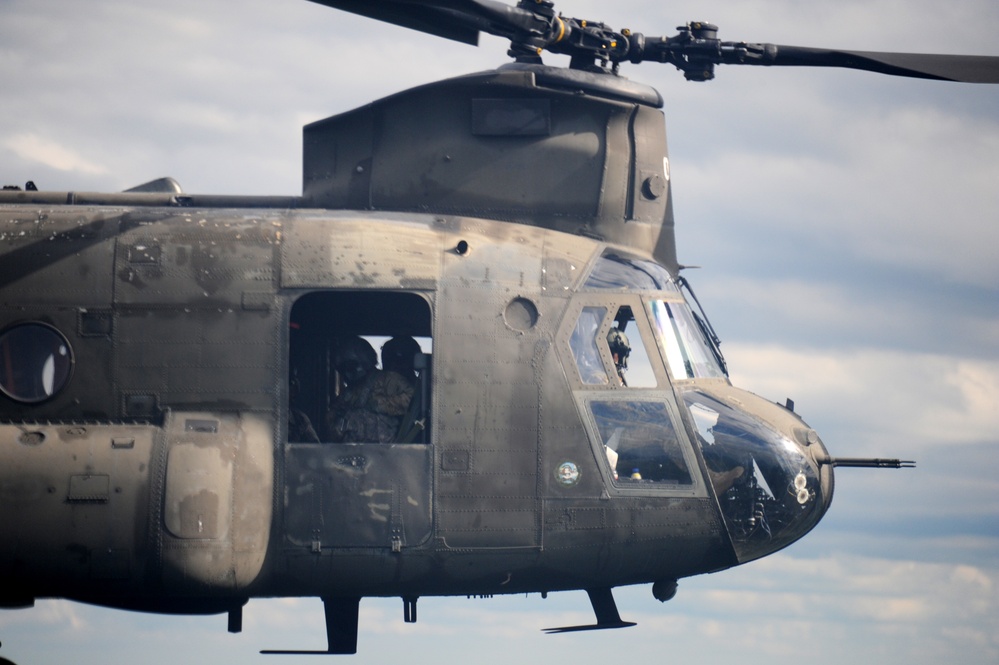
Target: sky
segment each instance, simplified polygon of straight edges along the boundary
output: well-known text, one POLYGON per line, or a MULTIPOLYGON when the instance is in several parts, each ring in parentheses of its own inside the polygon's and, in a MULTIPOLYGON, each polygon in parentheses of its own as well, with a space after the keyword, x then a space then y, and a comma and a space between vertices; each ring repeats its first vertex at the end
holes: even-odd
MULTIPOLYGON (((615 591, 622 617, 640 625, 622 630, 547 636, 540 629, 592 621, 584 592, 485 599, 423 598, 417 624, 404 624, 399 599, 363 601, 357 665, 400 659, 598 663, 624 659, 757 663, 803 658, 813 665, 866 662, 993 664, 999 662, 999 340, 999 87, 922 81, 844 70, 719 67, 710 84, 688 83, 670 65, 623 65, 623 75, 654 86, 664 95, 680 263, 701 268, 686 272, 722 339, 734 384, 778 402, 788 397, 834 455, 899 457, 918 460, 915 470, 838 469, 833 507, 814 532, 781 553, 730 571, 680 581, 677 597, 661 605, 646 586, 615 591)), ((484 36, 476 49, 298 0, 212 0, 89 0, 0 0, 0 184, 35 183, 50 190, 117 191, 168 174, 193 193, 294 195, 301 192, 301 125, 415 85, 506 63, 504 41, 484 36)), ((675 34, 675 26, 696 20, 717 23, 721 39, 853 49, 998 55, 999 4, 991 0, 843 0, 831 4, 779 0, 559 1, 563 13, 649 34, 675 34)), ((39 601, 32 610, 0 611, 0 656, 19 664, 116 662, 175 663, 316 662, 302 658, 256 655, 260 649, 322 649, 325 645, 321 604, 317 599, 251 600, 240 636, 227 634, 225 617, 171 617, 126 613, 55 600, 39 601)))

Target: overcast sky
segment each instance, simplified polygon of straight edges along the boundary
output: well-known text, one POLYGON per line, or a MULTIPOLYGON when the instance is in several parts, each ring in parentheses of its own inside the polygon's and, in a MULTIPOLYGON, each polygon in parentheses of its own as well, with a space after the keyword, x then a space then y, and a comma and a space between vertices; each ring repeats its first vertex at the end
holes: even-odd
MULTIPOLYGON (((920 467, 909 471, 838 470, 834 506, 816 530, 784 552, 732 571, 681 581, 677 598, 661 606, 646 586, 617 591, 620 612, 638 628, 544 637, 540 629, 593 620, 583 592, 484 600, 422 598, 418 624, 405 625, 400 601, 363 601, 357 664, 420 661, 609 663, 623 660, 833 664, 876 662, 994 664, 999 661, 999 143, 999 87, 920 81, 853 71, 727 67, 709 84, 688 83, 671 66, 626 64, 621 73, 659 88, 665 99, 680 262, 703 267, 687 273, 724 341, 734 383, 778 402, 790 397, 834 455, 913 457, 920 467)), ((298 194, 301 189, 301 125, 417 84, 505 63, 505 42, 484 37, 479 48, 448 42, 298 0, 130 0, 0 0, 0 185, 34 180, 43 190, 116 191, 168 174, 193 193, 298 194)), ((992 0, 843 0, 818 4, 776 0, 562 1, 555 6, 564 13, 650 34, 675 34, 675 26, 697 19, 717 23, 723 39, 859 49, 998 55, 999 4, 992 0)), ((316 662, 255 655, 262 648, 325 648, 321 603, 305 599, 250 602, 241 636, 227 635, 225 617, 183 618, 132 614, 44 600, 31 610, 0 612, 0 655, 19 664, 316 662)))

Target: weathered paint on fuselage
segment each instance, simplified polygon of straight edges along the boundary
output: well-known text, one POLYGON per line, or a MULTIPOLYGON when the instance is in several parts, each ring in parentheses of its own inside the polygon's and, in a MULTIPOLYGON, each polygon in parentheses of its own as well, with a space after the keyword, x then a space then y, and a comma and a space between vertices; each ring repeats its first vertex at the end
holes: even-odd
MULTIPOLYGON (((668 384, 656 389, 684 423, 678 435, 697 458, 691 492, 616 490, 574 398, 564 341, 586 269, 607 246, 593 239, 522 225, 447 216, 278 209, 211 209, 25 205, 0 208, 0 330, 23 321, 43 322, 64 334, 73 352, 72 376, 63 391, 37 403, 23 404, 0 396, 0 605, 13 606, 36 597, 61 596, 128 608, 184 612, 221 611, 251 596, 396 596, 488 594, 614 586, 666 580, 722 569, 738 562, 698 445, 695 425, 668 384), (289 330, 294 304, 302 295, 323 292, 409 293, 426 301, 433 319, 429 442, 384 444, 288 443, 289 330), (561 482, 557 470, 569 461, 578 473, 571 483, 561 482)), ((735 392, 723 378, 698 381, 705 391, 735 392)), ((635 295, 609 294, 608 304, 635 295)))

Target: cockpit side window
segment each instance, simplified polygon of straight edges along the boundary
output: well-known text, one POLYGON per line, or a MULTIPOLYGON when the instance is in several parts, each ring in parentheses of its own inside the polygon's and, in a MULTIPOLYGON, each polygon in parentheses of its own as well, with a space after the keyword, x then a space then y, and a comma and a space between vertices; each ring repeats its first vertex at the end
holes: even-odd
POLYGON ((647 323, 639 324, 630 305, 608 306, 583 306, 569 340, 569 346, 581 381, 585 386, 607 387, 655 388, 659 385, 653 363, 649 355, 642 329, 647 329, 647 323), (612 317, 607 316, 608 312, 614 312, 612 317))
POLYGON ((684 363, 685 353, 693 376, 703 362, 697 354, 682 346, 677 328, 685 333, 690 314, 675 328, 666 328, 673 339, 669 346, 659 344, 664 328, 654 319, 650 301, 658 303, 663 320, 669 323, 670 307, 686 307, 676 278, 664 267, 653 261, 608 251, 596 259, 576 299, 578 309, 570 311, 561 331, 561 353, 579 412, 584 421, 604 479, 612 493, 638 495, 707 496, 708 489, 696 453, 680 420, 668 370, 676 363, 683 373, 675 373, 678 378, 688 378, 684 363), (667 350, 675 355, 669 362, 665 361, 667 350))
POLYGON ((431 314, 428 302, 420 294, 394 293, 365 292, 318 292, 304 295, 292 307, 290 325, 288 412, 288 441, 295 443, 425 443, 429 440, 431 329, 431 314))
POLYGON ((687 460, 666 406, 662 401, 629 400, 593 400, 587 403, 603 445, 614 479, 621 485, 630 486, 653 485, 653 484, 691 487, 693 483, 687 460))
POLYGON ((605 342, 609 347, 618 377, 618 381, 621 386, 636 388, 653 388, 658 385, 650 357, 647 351, 639 325, 630 306, 625 305, 618 308, 614 321, 614 325, 605 337, 605 342))
POLYGON ((586 385, 607 385, 610 380, 602 362, 597 340, 607 311, 606 307, 589 306, 583 308, 577 320, 570 339, 570 348, 582 383, 586 385))

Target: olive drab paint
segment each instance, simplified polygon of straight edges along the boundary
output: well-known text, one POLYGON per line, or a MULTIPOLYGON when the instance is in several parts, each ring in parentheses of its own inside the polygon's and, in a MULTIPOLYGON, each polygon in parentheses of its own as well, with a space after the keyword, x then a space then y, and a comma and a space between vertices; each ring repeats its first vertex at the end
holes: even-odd
MULTIPOLYGON (((660 582, 734 566, 749 556, 725 523, 743 516, 727 514, 683 396, 696 387, 699 403, 740 405, 783 443, 808 426, 782 408, 731 388, 724 374, 680 376, 665 363, 664 327, 653 326, 653 302, 689 311, 677 283, 660 97, 649 88, 574 72, 570 91, 562 70, 517 66, 426 86, 305 128, 305 192, 294 204, 236 197, 176 206, 176 193, 106 195, 91 205, 55 205, 47 192, 14 194, 22 200, 1 210, 4 262, 2 330, 45 325, 72 350, 72 378, 41 401, 4 400, 4 512, 0 561, 6 605, 54 595, 114 606, 160 611, 230 611, 252 596, 310 595, 331 598, 549 591, 660 582), (330 355, 344 335, 406 335, 429 341, 423 380, 425 434, 418 441, 313 443, 288 440, 288 410, 299 407, 319 429, 338 388, 330 378, 330 355), (622 326, 632 346, 642 343, 650 379, 630 386, 618 381, 606 335, 622 326), (594 307, 601 312, 584 331, 601 381, 591 384, 580 372, 572 338, 594 307), (293 371, 301 387, 293 405, 287 388, 293 371), (605 448, 616 449, 623 459, 611 469, 605 448)), ((788 474, 802 473, 812 494, 802 534, 828 506, 816 457, 826 454, 816 438, 788 474)))
POLYGON ((252 597, 318 596, 325 605, 329 654, 356 652, 360 598, 402 597, 405 621, 415 621, 418 597, 587 590, 597 623, 553 632, 625 627, 612 596, 614 586, 650 583, 656 599, 672 599, 680 578, 722 570, 775 552, 806 534, 831 506, 834 466, 900 467, 910 461, 830 458, 819 437, 793 410, 732 386, 717 338, 678 265, 662 98, 654 89, 616 76, 619 63, 652 60, 674 64, 691 80, 709 80, 715 64, 846 66, 908 76, 994 82, 996 58, 836 52, 716 40, 716 26, 691 22, 674 37, 649 37, 555 14, 551 2, 368 2, 321 0, 324 4, 468 43, 484 30, 510 38, 513 64, 416 88, 305 126, 302 197, 188 195, 169 177, 119 193, 8 191, 0 192, 0 608, 29 607, 37 598, 60 597, 129 610, 192 614, 229 613, 229 630, 241 630, 241 607, 252 597), (342 440, 342 420, 376 416, 381 442, 342 440), (343 348, 375 354, 386 345, 409 349, 413 357, 345 366, 343 348), (571 55, 570 68, 547 67, 538 56, 544 50, 571 55))

